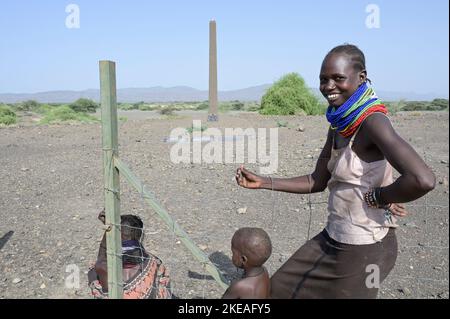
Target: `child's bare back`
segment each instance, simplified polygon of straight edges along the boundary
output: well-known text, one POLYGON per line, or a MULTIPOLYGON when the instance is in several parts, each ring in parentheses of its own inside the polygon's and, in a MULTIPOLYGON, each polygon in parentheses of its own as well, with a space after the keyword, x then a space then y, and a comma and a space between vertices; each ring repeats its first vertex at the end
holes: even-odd
POLYGON ((270 280, 268 271, 263 265, 270 256, 272 248, 270 239, 266 232, 259 228, 240 228, 234 235, 232 239, 232 261, 236 267, 244 269, 244 274, 243 278, 232 283, 221 298, 228 299, 264 299, 270 297, 270 280))

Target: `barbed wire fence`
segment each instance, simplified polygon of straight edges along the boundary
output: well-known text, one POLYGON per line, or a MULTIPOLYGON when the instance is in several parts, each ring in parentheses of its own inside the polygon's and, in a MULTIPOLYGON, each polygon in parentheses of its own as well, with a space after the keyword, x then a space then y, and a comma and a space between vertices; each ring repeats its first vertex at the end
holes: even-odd
MULTIPOLYGON (((169 248, 169 255, 165 258, 173 278, 178 279, 171 281, 173 294, 189 299, 189 293, 185 293, 191 288, 188 277, 184 271, 188 270, 191 266, 187 259, 192 259, 192 252, 195 251, 194 256, 201 257, 197 262, 198 276, 202 281, 200 290, 198 284, 192 285, 194 298, 207 298, 211 295, 206 291, 208 284, 206 272, 210 272, 224 289, 224 282, 219 280, 216 267, 211 265, 210 261, 202 251, 191 241, 173 218, 168 215, 161 205, 157 204, 153 193, 149 192, 146 188, 118 158, 114 158, 108 163, 123 174, 138 191, 142 201, 149 201, 154 211, 163 210, 158 212, 159 219, 163 219, 168 229, 169 235, 161 234, 160 238, 171 239, 163 244, 169 248), (191 248, 191 255, 186 258, 187 250, 180 251, 181 241, 186 246, 191 248)), ((435 277, 422 273, 415 276, 409 276, 401 275, 395 270, 389 275, 384 284, 388 284, 397 281, 404 281, 425 286, 446 285, 448 295, 448 271, 439 277, 435 277)), ((308 194, 305 204, 309 214, 298 214, 298 219, 303 220, 308 217, 305 241, 310 239, 314 222, 313 207, 320 207, 328 203, 321 200, 314 201, 316 195, 308 194)), ((413 245, 399 245, 399 257, 402 257, 405 250, 422 249, 434 256, 438 255, 433 250, 447 250, 447 265, 448 263, 448 244, 432 243, 413 245)), ((430 208, 443 209, 448 211, 448 204, 429 204, 427 194, 424 198, 424 204, 411 204, 406 206, 410 209, 424 210, 426 218, 428 218, 430 208)), ((280 218, 274 218, 275 214, 279 214, 276 209, 277 197, 272 190, 272 214, 264 222, 263 218, 260 223, 265 224, 267 228, 276 230, 276 222, 280 218)), ((123 258, 126 254, 108 250, 108 256, 123 258)), ((398 258, 396 269, 403 269, 406 265, 398 258)), ((204 243, 206 237, 206 233, 201 233, 195 239, 200 237, 204 243)), ((113 193, 118 196, 117 190, 105 188, 105 191, 113 193)), ((143 257, 142 262, 151 262, 151 257, 143 257)), ((124 282, 114 282, 122 287, 128 284, 124 282)), ((113 228, 120 228, 119 224, 112 223, 113 228)), ((317 158, 311 157, 312 167, 317 158)), ((111 151, 105 147, 103 151, 111 151)), ((447 235, 448 233, 448 221, 447 223, 447 235)))

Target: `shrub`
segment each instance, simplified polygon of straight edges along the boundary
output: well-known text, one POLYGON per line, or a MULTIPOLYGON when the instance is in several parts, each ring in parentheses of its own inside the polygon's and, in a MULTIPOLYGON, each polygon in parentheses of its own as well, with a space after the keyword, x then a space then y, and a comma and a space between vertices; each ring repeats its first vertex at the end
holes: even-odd
POLYGON ((8 106, 4 105, 0 105, 0 124, 8 125, 15 124, 17 120, 17 118, 15 112, 11 110, 8 106))
POLYGON ((232 101, 231 106, 232 110, 236 110, 238 111, 243 109, 244 107, 244 103, 236 100, 237 101, 232 101))
POLYGON ((428 107, 429 110, 443 110, 448 109, 449 105, 449 100, 447 99, 434 99, 430 104, 428 107))
POLYGON ((384 102, 384 104, 387 108, 389 112, 389 113, 394 114, 402 110, 405 105, 405 100, 401 99, 403 100, 392 102, 384 102))
POLYGON ((267 115, 290 115, 299 114, 303 112, 310 115, 320 114, 324 112, 325 108, 306 86, 302 77, 296 73, 289 73, 276 82, 267 90, 266 94, 262 97, 260 113, 267 115))
POLYGON ((66 105, 62 105, 64 106, 59 106, 51 109, 46 113, 44 117, 40 122, 42 124, 56 123, 60 122, 69 121, 78 121, 87 123, 92 122, 96 122, 99 120, 94 117, 85 113, 75 111, 70 107, 66 105))
POLYGON ((133 103, 132 106, 133 108, 131 109, 137 109, 141 110, 141 108, 144 104, 144 101, 139 101, 141 102, 133 103))
POLYGON ((218 111, 221 112, 230 112, 228 111, 232 110, 232 103, 228 101, 223 101, 218 103, 218 111))
POLYGON ((414 111, 427 110, 428 107, 430 103, 429 102, 421 101, 409 101, 407 102, 406 102, 404 107, 403 108, 404 111, 414 111))
POLYGON ((261 107, 260 104, 256 103, 249 103, 247 107, 247 111, 252 112, 257 112, 259 111, 261 107))
POLYGON ((137 109, 139 108, 135 107, 135 104, 124 103, 120 103, 119 105, 118 103, 118 108, 122 110, 132 110, 137 109))
POLYGON ((175 109, 169 106, 167 107, 161 108, 159 111, 160 114, 163 115, 173 115, 173 113, 175 109))
POLYGON ((16 108, 19 111, 32 111, 38 109, 40 105, 37 101, 33 100, 27 100, 17 105, 16 108))
POLYGON ((144 111, 150 111, 154 110, 158 108, 158 106, 154 106, 147 104, 139 104, 139 110, 144 111))
POLYGON ((45 114, 51 110, 52 109, 56 107, 54 106, 52 106, 48 104, 43 104, 39 106, 40 107, 35 110, 35 111, 40 114, 45 114))
POLYGON ((100 106, 94 101, 89 99, 81 98, 74 102, 69 105, 69 106, 72 110, 76 112, 89 113, 95 113, 96 109, 100 106))
POLYGON ((205 110, 209 108, 209 103, 207 101, 200 103, 196 108, 196 110, 205 110))

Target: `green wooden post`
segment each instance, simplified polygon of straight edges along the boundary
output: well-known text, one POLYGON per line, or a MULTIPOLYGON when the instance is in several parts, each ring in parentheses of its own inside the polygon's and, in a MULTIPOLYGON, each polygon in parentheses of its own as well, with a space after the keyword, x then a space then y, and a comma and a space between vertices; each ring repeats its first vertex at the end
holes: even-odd
POLYGON ((120 194, 119 171, 115 168, 113 158, 118 155, 118 133, 116 87, 115 63, 111 61, 99 61, 100 73, 101 101, 102 135, 103 156, 104 178, 104 185, 106 220, 106 225, 112 225, 106 235, 107 253, 108 285, 109 297, 113 299, 119 299, 123 298, 122 261, 122 256, 120 220, 120 194))

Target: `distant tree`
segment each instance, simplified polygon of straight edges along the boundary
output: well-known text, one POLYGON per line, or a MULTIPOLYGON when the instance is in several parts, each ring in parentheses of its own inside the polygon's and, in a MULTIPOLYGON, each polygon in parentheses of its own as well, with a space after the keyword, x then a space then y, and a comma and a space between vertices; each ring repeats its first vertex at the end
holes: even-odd
POLYGON ((430 104, 430 102, 424 101, 407 101, 403 107, 403 110, 406 111, 420 111, 427 110, 430 104))
POLYGON ((99 106, 100 105, 91 99, 81 98, 70 104, 69 105, 70 108, 76 112, 91 113, 95 113, 96 110, 99 106))
POLYGON ((175 108, 174 108, 170 106, 166 106, 168 107, 163 107, 159 109, 159 113, 162 115, 168 115, 166 116, 172 115, 174 114, 175 108))
POLYGON ((140 108, 144 105, 144 101, 140 101, 140 102, 133 103, 133 105, 132 109, 137 109, 135 110, 142 109, 140 108))
POLYGON ((204 101, 200 103, 196 108, 196 110, 205 110, 209 108, 209 103, 208 101, 204 101))
POLYGON ((231 108, 234 110, 242 110, 244 107, 244 103, 238 100, 234 100, 236 101, 232 101, 231 108))
POLYGON ((430 110, 443 110, 448 109, 449 105, 449 100, 447 99, 434 99, 430 104, 428 108, 430 110))
POLYGON ((296 73, 290 73, 285 75, 271 86, 262 98, 261 103, 260 113, 267 115, 284 115, 305 114, 312 115, 324 113, 325 106, 321 105, 317 97, 313 95, 300 75, 296 73))
POLYGON ((37 109, 41 106, 40 105, 37 101, 33 100, 28 100, 18 104, 16 108, 17 108, 18 111, 32 111, 37 109))

